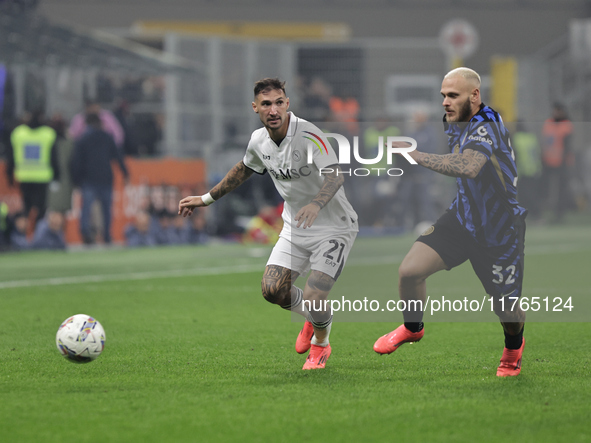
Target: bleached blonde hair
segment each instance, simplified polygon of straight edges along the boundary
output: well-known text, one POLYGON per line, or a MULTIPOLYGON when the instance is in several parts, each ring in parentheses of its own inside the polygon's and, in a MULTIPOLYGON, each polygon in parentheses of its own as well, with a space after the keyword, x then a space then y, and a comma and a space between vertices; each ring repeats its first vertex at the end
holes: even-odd
POLYGON ((481 78, 477 72, 469 68, 464 67, 460 67, 452 70, 447 73, 444 78, 445 79, 456 77, 462 77, 468 81, 474 83, 479 89, 481 84, 481 78))

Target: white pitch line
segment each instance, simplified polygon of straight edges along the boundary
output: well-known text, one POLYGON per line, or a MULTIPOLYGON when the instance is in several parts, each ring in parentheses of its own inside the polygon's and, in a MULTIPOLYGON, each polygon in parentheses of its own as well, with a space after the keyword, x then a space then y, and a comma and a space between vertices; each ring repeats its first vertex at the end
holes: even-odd
POLYGON ((156 278, 165 278, 191 276, 210 275, 219 275, 237 273, 246 273, 261 270, 261 265, 238 265, 236 266, 231 266, 212 268, 204 268, 189 270, 173 270, 146 272, 135 272, 123 274, 114 274, 92 275, 69 277, 59 277, 43 279, 0 282, 0 289, 21 287, 50 286, 68 284, 74 284, 115 281, 142 280, 156 278))
MULTIPOLYGON (((29 280, 20 280, 0 282, 0 289, 24 287, 52 286, 70 284, 96 283, 115 281, 143 280, 157 278, 163 278, 210 275, 219 275, 262 271, 263 267, 259 265, 240 265, 194 269, 172 270, 145 272, 134 272, 123 274, 105 274, 63 277, 29 280)), ((586 250, 590 248, 577 244, 572 243, 560 245, 551 245, 526 248, 526 254, 534 255, 552 253, 560 253, 586 250)), ((348 262, 348 266, 370 266, 396 264, 402 261, 405 255, 390 255, 392 256, 376 257, 353 258, 348 262)))

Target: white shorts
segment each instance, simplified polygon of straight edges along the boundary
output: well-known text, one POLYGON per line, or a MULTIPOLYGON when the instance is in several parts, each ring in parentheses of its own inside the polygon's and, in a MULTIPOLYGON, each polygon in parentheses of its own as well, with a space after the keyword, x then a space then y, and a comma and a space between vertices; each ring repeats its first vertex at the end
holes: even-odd
POLYGON ((273 249, 266 265, 278 265, 299 273, 299 275, 305 276, 310 269, 320 271, 337 280, 343 269, 348 256, 357 235, 357 231, 341 231, 336 233, 310 237, 290 236, 292 238, 280 237, 273 249))

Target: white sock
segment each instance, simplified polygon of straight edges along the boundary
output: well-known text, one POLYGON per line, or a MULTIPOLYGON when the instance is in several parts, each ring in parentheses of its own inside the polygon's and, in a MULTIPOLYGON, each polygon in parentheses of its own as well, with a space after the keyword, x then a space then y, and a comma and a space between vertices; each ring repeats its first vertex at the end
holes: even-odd
POLYGON ((291 300, 291 304, 286 306, 282 306, 283 309, 288 310, 294 313, 301 315, 308 321, 310 321, 311 317, 309 312, 303 302, 303 289, 293 286, 292 289, 291 300))
POLYGON ((325 331, 325 336, 322 342, 318 340, 316 332, 316 327, 315 329, 315 333, 312 338, 311 343, 312 344, 318 346, 325 347, 329 345, 329 337, 331 329, 332 323, 332 318, 331 316, 331 321, 326 328, 322 330, 325 331))

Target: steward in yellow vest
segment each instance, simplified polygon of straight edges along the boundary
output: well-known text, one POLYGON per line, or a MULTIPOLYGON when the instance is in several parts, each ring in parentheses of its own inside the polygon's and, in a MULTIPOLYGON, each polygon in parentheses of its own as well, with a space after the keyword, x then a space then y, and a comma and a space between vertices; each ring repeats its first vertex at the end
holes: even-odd
POLYGON ((8 205, 0 200, 0 251, 8 248, 9 243, 8 214, 8 205))
POLYGON ((46 208, 48 186, 50 182, 59 180, 59 167, 56 143, 56 132, 51 128, 43 124, 43 112, 34 111, 28 121, 16 127, 12 132, 10 138, 12 149, 8 149, 7 168, 7 176, 10 187, 14 185, 15 179, 19 184, 20 190, 23 198, 24 210, 27 217, 34 206, 37 210, 36 220, 40 220, 44 215, 46 208))
POLYGON ((381 136, 383 139, 383 155, 379 163, 371 165, 371 175, 378 175, 376 168, 383 168, 380 174, 381 177, 387 177, 385 170, 395 167, 392 165, 388 165, 387 162, 388 158, 385 146, 387 141, 387 137, 399 136, 401 133, 400 129, 396 126, 390 123, 385 119, 378 119, 378 121, 373 125, 367 128, 363 133, 364 149, 362 156, 366 159, 375 159, 378 153, 379 139, 381 136))

